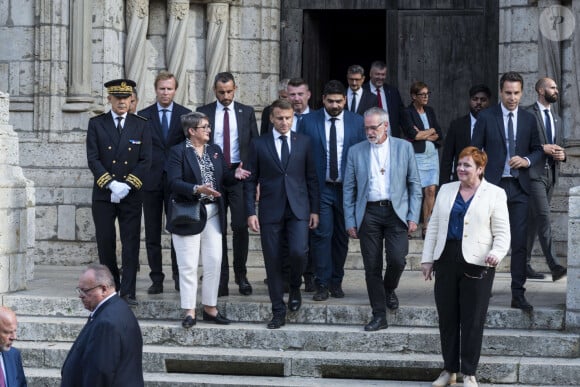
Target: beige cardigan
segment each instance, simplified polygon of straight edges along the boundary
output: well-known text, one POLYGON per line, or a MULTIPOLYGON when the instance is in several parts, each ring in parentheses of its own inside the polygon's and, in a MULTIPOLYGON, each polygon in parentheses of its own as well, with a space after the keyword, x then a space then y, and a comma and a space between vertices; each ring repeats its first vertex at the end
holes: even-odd
MULTIPOLYGON (((483 179, 475 194, 465 215, 462 245, 462 252, 465 260, 469 263, 482 266, 488 266, 485 262, 485 258, 490 254, 494 255, 501 261, 506 255, 510 247, 511 238, 506 194, 503 189, 490 183, 483 179)), ((438 194, 425 239, 422 257, 422 263, 430 263, 440 258, 446 243, 450 214, 460 186, 458 181, 442 185, 438 194)))

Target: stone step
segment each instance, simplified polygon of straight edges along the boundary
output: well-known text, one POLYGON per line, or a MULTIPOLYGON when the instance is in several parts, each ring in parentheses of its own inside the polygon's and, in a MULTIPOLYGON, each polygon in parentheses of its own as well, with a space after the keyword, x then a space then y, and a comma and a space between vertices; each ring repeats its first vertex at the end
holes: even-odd
MULTIPOLYGON (((193 374, 179 373, 144 373, 145 387, 198 387, 221 386, 252 387, 336 387, 368 386, 393 387, 430 387, 432 382, 415 382, 407 380, 391 380, 315 378, 294 376, 281 377, 229 375, 217 375, 198 373, 193 374)), ((25 367, 25 372, 29 386, 60 387, 60 369, 35 368, 25 367)), ((533 387, 531 385, 501 383, 501 387, 533 387)), ((496 384, 479 383, 479 387, 490 387, 496 384)))
MULTIPOLYGON (((201 321, 191 330, 186 330, 181 327, 181 321, 154 320, 156 321, 140 321, 144 344, 183 347, 215 347, 220 346, 239 349, 262 349, 341 352, 349 353, 388 352, 436 354, 440 352, 439 332, 437 327, 428 328, 399 326, 391 326, 387 329, 376 332, 365 332, 360 325, 350 325, 336 326, 287 323, 285 327, 279 330, 267 330, 265 324, 237 322, 227 326, 221 326, 201 321)), ((580 356, 580 337, 576 334, 556 331, 511 329, 486 329, 481 355, 508 356, 540 356, 548 358, 571 358, 580 356)), ((69 343, 75 340, 87 320, 76 318, 47 318, 42 321, 37 318, 22 317, 19 322, 19 338, 18 347, 23 348, 23 343, 29 343, 31 350, 35 351, 39 343, 50 342, 49 349, 54 349, 53 344, 69 343)))
MULTIPOLYGON (((157 373, 161 376, 172 377, 174 372, 184 377, 186 373, 200 373, 223 377, 224 374, 257 378, 270 377, 283 384, 288 377, 298 378, 341 379, 369 379, 399 381, 431 381, 436 378, 442 365, 440 354, 394 353, 349 353, 329 351, 314 351, 238 349, 234 350, 219 348, 152 346, 143 347, 143 361, 145 374, 157 373)), ((481 356, 477 377, 481 382, 496 383, 516 383, 543 385, 576 385, 580 379, 580 359, 551 359, 547 361, 542 357, 501 356, 481 356)), ((59 369, 70 345, 57 344, 49 348, 38 345, 36 351, 44 358, 44 362, 37 365, 24 357, 25 367, 52 369, 54 378, 54 371, 59 369)), ((192 380, 198 375, 188 375, 192 380)))

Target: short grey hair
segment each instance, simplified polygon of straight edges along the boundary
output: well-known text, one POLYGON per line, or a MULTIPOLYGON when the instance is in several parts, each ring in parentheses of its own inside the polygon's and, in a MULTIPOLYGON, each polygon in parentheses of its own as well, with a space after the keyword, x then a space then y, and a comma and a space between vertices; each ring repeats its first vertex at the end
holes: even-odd
POLYGON ((115 288, 115 282, 112 274, 107 266, 101 264, 93 263, 88 266, 83 272, 83 275, 89 271, 93 271, 94 273, 95 282, 99 285, 106 285, 104 286, 115 288))
POLYGON ((186 138, 189 138, 189 134, 188 132, 189 128, 196 128, 202 120, 208 120, 208 116, 203 113, 199 112, 191 112, 181 116, 181 123, 183 132, 186 138))

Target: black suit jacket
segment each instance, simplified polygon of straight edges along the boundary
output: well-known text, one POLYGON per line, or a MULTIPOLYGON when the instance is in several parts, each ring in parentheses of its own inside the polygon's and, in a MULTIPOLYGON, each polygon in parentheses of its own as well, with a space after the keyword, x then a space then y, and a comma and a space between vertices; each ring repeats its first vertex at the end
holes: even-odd
POLYGON ((287 165, 283 166, 277 153, 274 142, 274 137, 272 133, 253 139, 251 144, 249 168, 252 174, 249 178, 244 181, 244 188, 247 216, 256 215, 256 185, 260 183, 259 214, 259 220, 261 224, 281 223, 283 219, 287 200, 294 215, 301 220, 308 220, 311 213, 319 213, 319 190, 309 137, 301 133, 289 132, 291 142, 289 159, 287 165))
POLYGON ((113 180, 127 183, 132 189, 124 201, 141 200, 140 190, 151 166, 151 134, 145 118, 132 114, 127 114, 123 130, 120 135, 115 125, 111 112, 90 118, 87 134, 86 144, 88 165, 94 176, 94 181, 92 199, 96 200, 111 201, 111 191, 105 187, 113 180))
POLYGON ((119 296, 115 295, 97 309, 91 321, 87 323, 79 334, 68 354, 61 371, 62 380, 61 387, 140 387, 144 386, 142 363, 142 356, 143 346, 141 330, 135 316, 126 303, 119 296))
MULTIPOLYGON (((558 171, 557 164, 560 162, 553 160, 552 157, 542 152, 542 156, 539 162, 529 171, 531 179, 538 180, 547 179, 545 171, 546 163, 550 169, 551 167, 553 181, 548 183, 553 184, 557 183, 558 175, 558 171)), ((548 143, 545 125, 545 113, 539 109, 537 102, 525 109, 533 114, 536 119, 539 139, 542 145, 548 143)), ((554 143, 562 146, 563 142, 563 133, 562 120, 556 113, 552 107, 550 107, 550 112, 553 117, 555 128, 553 128, 555 136, 554 143)))
MULTIPOLYGON (((401 115, 404 108, 404 105, 401 98, 399 90, 395 87, 387 84, 383 84, 383 87, 387 101, 387 105, 389 116, 390 132, 393 137, 403 138, 403 133, 401 129, 401 115)), ((370 82, 366 82, 363 86, 363 89, 370 93, 376 99, 378 99, 376 95, 370 91, 370 82)))
MULTIPOLYGON (((498 104, 480 112, 475 126, 471 144, 483 150, 487 153, 488 159, 488 163, 485 170, 485 178, 490 182, 494 184, 499 185, 502 176, 507 155, 506 138, 501 106, 498 104)), ((518 110, 516 136, 516 145, 515 149, 516 155, 523 157, 527 157, 531 163, 530 168, 534 167, 541 159, 543 151, 540 142, 538 134, 536 120, 532 114, 520 107, 518 110)), ((520 168, 518 177, 520 184, 525 192, 529 194, 529 168, 520 168)))
MULTIPOLYGON (((194 185, 202 185, 203 183, 199 164, 193 148, 186 148, 186 141, 171 148, 166 167, 167 178, 169 189, 172 195, 177 201, 190 201, 194 199, 193 192, 194 185)), ((235 179, 234 172, 226 167, 221 148, 217 145, 213 144, 209 144, 206 149, 214 166, 214 175, 216 182, 216 191, 223 192, 223 181, 232 183, 235 179)), ((194 225, 173 226, 166 221, 166 229, 171 233, 179 235, 190 235, 194 234, 194 225)), ((215 199, 219 207, 220 222, 222 233, 226 233, 226 215, 223 197, 219 197, 215 199)), ((171 206, 169 207, 167 216, 169 220, 171 213, 171 206)))
MULTIPOLYGON (((361 88, 362 93, 360 96, 360 100, 357 108, 355 112, 360 115, 364 115, 365 111, 372 107, 376 107, 378 104, 376 95, 372 93, 368 90, 361 88)), ((352 99, 347 101, 347 105, 345 110, 352 111, 351 108, 352 99)))
POLYGON ((456 182, 457 178, 456 169, 453 167, 457 165, 459 155, 463 149, 471 144, 471 114, 466 115, 458 118, 451 122, 450 126, 445 138, 440 165, 440 186, 452 180, 456 182))
MULTIPOLYGON (((259 136, 254 109, 252 107, 233 101, 233 109, 235 112, 238 131, 241 161, 245 164, 247 164, 249 148, 252 138, 259 136)), ((197 108, 197 111, 201 112, 207 115, 212 128, 215 128, 215 119, 217 103, 215 101, 211 103, 197 108)), ((210 143, 214 143, 214 130, 210 134, 210 143)))
POLYGON ((173 103, 173 108, 169 125, 169 131, 167 139, 164 138, 157 108, 157 103, 155 103, 137 113, 143 117, 148 119, 149 128, 152 138, 152 156, 151 167, 149 173, 145 178, 143 190, 148 191, 161 191, 163 188, 163 172, 170 148, 175 145, 180 143, 186 139, 181 125, 181 116, 192 111, 178 104, 173 103))
MULTIPOLYGON (((427 140, 415 140, 416 135, 418 134, 414 127, 416 127, 421 131, 423 131, 430 128, 425 128, 419 114, 413 105, 411 104, 404 110, 403 114, 402 125, 405 135, 412 143, 415 153, 421 153, 425 152, 427 140)), ((436 119, 435 113, 432 108, 428 106, 424 106, 424 109, 431 127, 435 129, 439 137, 434 143, 435 147, 438 148, 441 146, 443 139, 443 133, 436 119)))
POLYGON ((261 116, 260 135, 271 132, 273 127, 273 125, 270 120, 271 105, 265 107, 263 111, 261 116))

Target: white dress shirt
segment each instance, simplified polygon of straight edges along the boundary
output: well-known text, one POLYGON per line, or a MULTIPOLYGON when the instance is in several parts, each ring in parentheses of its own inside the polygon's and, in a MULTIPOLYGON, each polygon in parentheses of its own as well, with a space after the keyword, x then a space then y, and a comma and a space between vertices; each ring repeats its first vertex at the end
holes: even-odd
MULTIPOLYGON (((237 125, 236 114, 234 107, 234 101, 228 107, 229 124, 230 132, 230 155, 231 163, 237 163, 241 162, 239 144, 239 134, 237 125)), ((214 133, 213 142, 219 146, 223 150, 223 136, 224 108, 226 107, 216 100, 216 109, 214 127, 214 133)))
POLYGON ((337 154, 338 176, 336 182, 340 182, 343 180, 341 168, 342 157, 344 138, 344 111, 335 117, 331 117, 324 109, 325 121, 326 155, 327 153, 326 162, 326 181, 333 182, 330 178, 330 136, 331 118, 336 118, 335 123, 337 139, 337 154))
POLYGON ((390 140, 388 136, 386 141, 381 144, 371 144, 369 158, 370 162, 369 181, 369 190, 368 201, 375 202, 373 201, 390 200, 390 176, 389 171, 390 167, 390 140))

